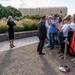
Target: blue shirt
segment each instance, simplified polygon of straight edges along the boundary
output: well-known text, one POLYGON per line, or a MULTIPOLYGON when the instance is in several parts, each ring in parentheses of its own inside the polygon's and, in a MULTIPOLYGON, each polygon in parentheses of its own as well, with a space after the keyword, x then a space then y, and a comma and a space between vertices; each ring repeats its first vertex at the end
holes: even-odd
POLYGON ((58 20, 51 20, 51 23, 54 25, 51 25, 49 29, 49 33, 56 33, 57 32, 56 27, 56 22, 57 24, 58 20))

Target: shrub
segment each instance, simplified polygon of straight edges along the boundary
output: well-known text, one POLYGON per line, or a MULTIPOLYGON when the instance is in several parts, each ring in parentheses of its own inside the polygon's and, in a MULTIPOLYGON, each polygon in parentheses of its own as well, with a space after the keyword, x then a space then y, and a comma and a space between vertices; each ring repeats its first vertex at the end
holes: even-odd
MULTIPOLYGON (((37 28, 38 21, 36 20, 26 19, 22 19, 24 20, 16 21, 15 20, 16 26, 13 28, 15 28, 15 32, 23 31, 36 30, 37 28)), ((0 21, 0 33, 5 33, 6 32, 8 28, 7 29, 6 22, 4 21, 0 21)))
POLYGON ((31 29, 33 30, 37 30, 37 23, 35 23, 33 24, 31 29))
POLYGON ((28 20, 22 23, 23 27, 23 31, 36 30, 37 28, 38 21, 33 20, 32 22, 32 20, 28 20))
POLYGON ((14 28, 16 33, 17 32, 24 30, 22 29, 24 28, 17 26, 15 26, 14 28))
POLYGON ((39 19, 43 16, 41 15, 29 15, 22 17, 25 18, 35 20, 41 20, 39 19))
POLYGON ((63 18, 65 16, 58 14, 49 14, 53 16, 54 15, 57 17, 62 17, 63 18))
POLYGON ((5 25, 1 25, 3 26, 0 26, 0 33, 4 33, 8 30, 6 26, 5 25))

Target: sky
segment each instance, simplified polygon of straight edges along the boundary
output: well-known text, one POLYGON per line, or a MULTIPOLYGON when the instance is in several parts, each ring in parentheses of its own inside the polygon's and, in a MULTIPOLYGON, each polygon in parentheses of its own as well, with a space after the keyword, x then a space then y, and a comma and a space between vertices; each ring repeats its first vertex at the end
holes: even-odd
POLYGON ((75 0, 0 0, 0 4, 4 5, 2 6, 6 6, 10 5, 16 8, 36 8, 39 7, 37 8, 46 7, 65 7, 65 5, 68 9, 68 14, 72 14, 71 15, 75 14, 75 0))

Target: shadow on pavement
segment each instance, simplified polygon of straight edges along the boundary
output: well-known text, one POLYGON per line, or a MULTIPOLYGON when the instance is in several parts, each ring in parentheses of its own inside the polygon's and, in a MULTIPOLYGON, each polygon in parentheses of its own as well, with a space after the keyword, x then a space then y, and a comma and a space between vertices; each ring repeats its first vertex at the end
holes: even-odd
POLYGON ((44 75, 57 75, 57 74, 52 68, 44 56, 40 56, 40 57, 43 62, 44 67, 42 69, 44 73, 44 75))
POLYGON ((4 69, 8 66, 10 62, 10 58, 12 53, 12 49, 11 49, 7 51, 3 58, 1 63, 0 64, 0 75, 4 75, 3 74, 4 69))

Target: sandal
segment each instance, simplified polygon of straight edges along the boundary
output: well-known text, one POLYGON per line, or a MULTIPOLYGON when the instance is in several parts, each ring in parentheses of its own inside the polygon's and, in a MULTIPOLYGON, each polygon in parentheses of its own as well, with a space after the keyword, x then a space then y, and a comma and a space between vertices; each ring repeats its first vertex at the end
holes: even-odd
POLYGON ((15 45, 12 46, 15 47, 15 45))
POLYGON ((13 45, 10 45, 11 48, 13 48, 13 45))

